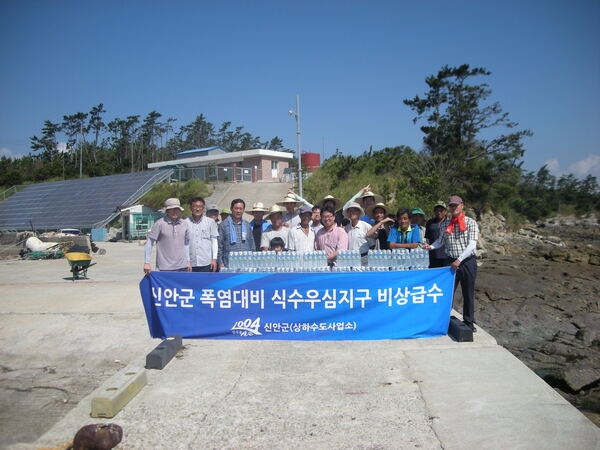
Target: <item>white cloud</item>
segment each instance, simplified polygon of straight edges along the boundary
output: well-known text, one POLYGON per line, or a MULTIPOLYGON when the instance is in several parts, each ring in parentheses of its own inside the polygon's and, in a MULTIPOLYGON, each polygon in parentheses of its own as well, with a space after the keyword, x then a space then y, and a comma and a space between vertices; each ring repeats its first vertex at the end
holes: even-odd
POLYGON ((577 178, 582 179, 590 175, 594 176, 598 179, 600 179, 600 155, 589 155, 584 159, 576 162, 570 165, 567 172, 572 173, 577 178))
POLYGON ((59 153, 64 153, 68 152, 67 145, 67 143, 65 142, 59 142, 56 147, 59 153))
POLYGON ((550 172, 555 176, 559 177, 563 175, 572 174, 578 179, 583 179, 589 175, 595 176, 600 181, 600 155, 589 155, 583 159, 570 164, 567 169, 562 168, 560 163, 557 159, 548 160, 544 162, 550 172))
POLYGON ((544 162, 544 164, 550 172, 551 173, 555 175, 560 174, 561 170, 560 169, 560 164, 558 160, 554 159, 550 160, 548 160, 544 162))
POLYGON ((4 157, 13 158, 13 156, 12 151, 8 148, 3 147, 1 148, 0 149, 0 157, 4 157))

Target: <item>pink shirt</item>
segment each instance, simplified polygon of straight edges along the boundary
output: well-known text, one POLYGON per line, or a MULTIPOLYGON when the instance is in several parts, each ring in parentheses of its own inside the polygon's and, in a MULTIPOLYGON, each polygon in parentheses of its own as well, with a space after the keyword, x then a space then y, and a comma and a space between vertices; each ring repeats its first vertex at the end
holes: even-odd
POLYGON ((318 250, 324 250, 328 256, 339 251, 348 249, 349 242, 348 235, 344 229, 336 225, 328 232, 324 227, 318 231, 315 240, 315 248, 318 250))

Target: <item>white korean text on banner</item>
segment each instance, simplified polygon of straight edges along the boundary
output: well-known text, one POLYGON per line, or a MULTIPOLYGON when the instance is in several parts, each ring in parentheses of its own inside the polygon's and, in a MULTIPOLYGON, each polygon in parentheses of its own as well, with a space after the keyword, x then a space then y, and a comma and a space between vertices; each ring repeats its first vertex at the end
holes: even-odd
POLYGON ((447 334, 452 303, 454 274, 448 267, 424 270, 379 272, 286 273, 210 273, 152 272, 140 281, 140 289, 151 336, 160 339, 176 333, 185 338, 299 340, 365 340, 433 337, 447 334))

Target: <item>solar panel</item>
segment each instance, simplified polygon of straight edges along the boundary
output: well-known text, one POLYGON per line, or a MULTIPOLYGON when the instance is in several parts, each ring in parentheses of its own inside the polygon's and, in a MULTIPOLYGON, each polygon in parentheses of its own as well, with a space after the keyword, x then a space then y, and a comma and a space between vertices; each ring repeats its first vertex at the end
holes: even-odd
POLYGON ((100 177, 60 181, 30 185, 0 203, 0 231, 26 230, 33 229, 40 231, 68 228, 90 229, 103 227, 119 214, 118 208, 132 205, 137 201, 156 184, 169 179, 173 170, 158 170, 100 177))

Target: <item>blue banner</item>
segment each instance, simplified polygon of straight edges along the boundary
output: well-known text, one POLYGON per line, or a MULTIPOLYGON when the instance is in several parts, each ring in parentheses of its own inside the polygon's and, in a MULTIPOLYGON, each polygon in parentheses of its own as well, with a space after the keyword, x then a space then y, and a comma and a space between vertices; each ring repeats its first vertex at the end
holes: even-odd
POLYGON ((140 281, 140 289, 151 336, 160 339, 176 333, 185 338, 299 340, 367 340, 433 337, 447 334, 452 304, 454 273, 448 267, 424 270, 377 272, 273 273, 210 273, 152 272, 140 281))

